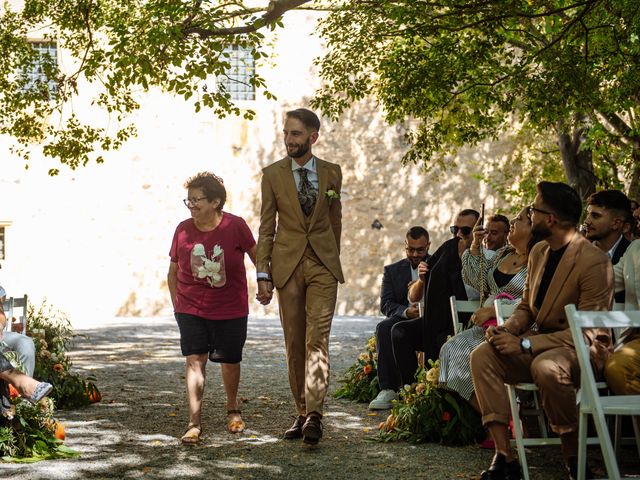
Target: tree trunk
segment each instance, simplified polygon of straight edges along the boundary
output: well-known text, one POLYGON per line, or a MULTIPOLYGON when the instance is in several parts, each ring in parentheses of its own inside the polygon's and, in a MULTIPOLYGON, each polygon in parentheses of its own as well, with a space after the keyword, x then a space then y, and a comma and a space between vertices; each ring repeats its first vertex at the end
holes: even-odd
POLYGON ((583 135, 585 128, 576 128, 571 134, 558 129, 558 144, 561 154, 563 164, 568 183, 576 190, 582 199, 586 199, 591 194, 595 192, 596 186, 596 178, 594 172, 591 150, 583 149, 580 148, 584 140, 583 135))
POLYGON ((632 150, 632 165, 630 171, 630 175, 631 181, 628 190, 627 194, 629 198, 638 201, 640 200, 640 148, 637 147, 632 150))

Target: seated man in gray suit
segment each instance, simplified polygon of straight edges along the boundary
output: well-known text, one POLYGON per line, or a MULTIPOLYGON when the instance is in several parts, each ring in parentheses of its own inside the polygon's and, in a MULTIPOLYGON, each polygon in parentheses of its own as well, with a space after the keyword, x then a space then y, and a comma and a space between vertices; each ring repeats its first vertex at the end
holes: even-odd
MULTIPOLYGON (((4 342, 9 348, 17 353, 20 361, 26 370, 24 373, 31 377, 33 375, 35 367, 35 356, 36 350, 33 340, 29 337, 21 333, 5 331, 5 322, 11 322, 12 320, 5 317, 0 319, 0 341, 4 342)), ((6 293, 4 288, 0 285, 0 304, 6 300, 6 293)))
POLYGON ((376 398, 370 403, 369 408, 373 410, 389 409, 392 405, 391 401, 397 398, 396 391, 400 385, 400 381, 397 371, 393 355, 391 339, 391 329, 397 322, 420 317, 417 303, 410 305, 407 297, 409 284, 417 280, 418 276, 418 265, 429 257, 428 251, 430 244, 428 231, 420 226, 414 226, 407 231, 405 245, 406 258, 384 267, 381 291, 381 311, 387 318, 379 323, 376 328, 378 360, 378 378, 381 391, 376 398))

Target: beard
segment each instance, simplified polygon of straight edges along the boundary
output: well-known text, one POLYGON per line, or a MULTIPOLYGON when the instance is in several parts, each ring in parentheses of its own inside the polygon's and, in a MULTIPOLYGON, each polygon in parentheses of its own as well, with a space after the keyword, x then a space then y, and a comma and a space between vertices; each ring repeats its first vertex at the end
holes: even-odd
POLYGON ((531 233, 532 235, 536 235, 540 238, 545 239, 551 236, 553 234, 552 233, 548 226, 544 224, 540 223, 536 224, 532 224, 531 229, 531 233))
POLYGON ((289 145, 286 145, 287 151, 290 157, 295 158, 299 158, 305 155, 310 149, 310 145, 311 145, 309 141, 302 144, 294 144, 293 146, 296 150, 291 151, 289 145))

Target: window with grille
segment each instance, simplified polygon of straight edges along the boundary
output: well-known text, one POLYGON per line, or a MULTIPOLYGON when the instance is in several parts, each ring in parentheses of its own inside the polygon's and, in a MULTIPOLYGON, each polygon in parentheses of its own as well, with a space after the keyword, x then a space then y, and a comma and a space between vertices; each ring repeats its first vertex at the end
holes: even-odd
POLYGON ((50 42, 32 42, 32 48, 36 51, 37 56, 31 65, 25 70, 24 75, 26 79, 25 89, 29 90, 39 88, 42 84, 46 84, 50 94, 54 96, 57 91, 57 85, 56 80, 48 79, 46 72, 57 71, 57 47, 56 43, 50 42))
POLYGON ((231 65, 225 75, 220 75, 217 80, 231 96, 231 100, 255 100, 255 87, 250 82, 255 73, 255 62, 251 50, 237 45, 233 45, 226 48, 224 52, 226 54, 223 58, 231 65))

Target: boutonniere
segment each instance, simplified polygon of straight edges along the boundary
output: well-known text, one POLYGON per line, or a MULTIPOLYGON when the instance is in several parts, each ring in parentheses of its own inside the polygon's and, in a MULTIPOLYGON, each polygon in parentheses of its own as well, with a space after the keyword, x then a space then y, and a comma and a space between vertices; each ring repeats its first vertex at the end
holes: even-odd
POLYGON ((328 189, 325 193, 325 194, 329 200, 330 201, 334 199, 339 199, 340 197, 340 196, 336 191, 332 189, 328 189))

